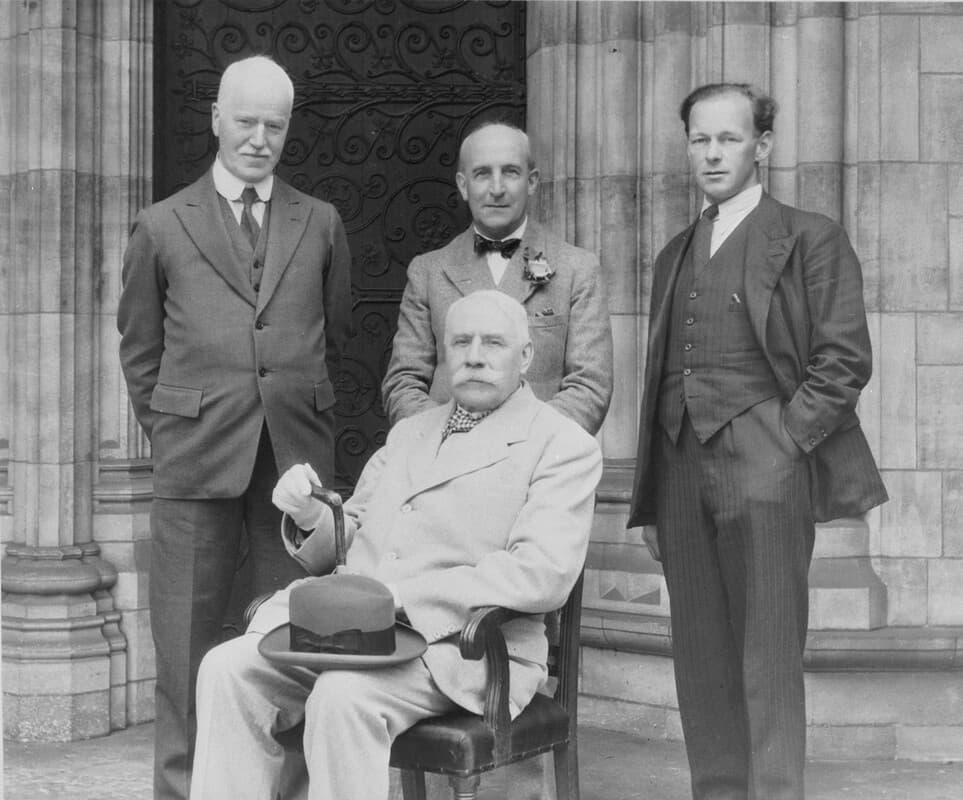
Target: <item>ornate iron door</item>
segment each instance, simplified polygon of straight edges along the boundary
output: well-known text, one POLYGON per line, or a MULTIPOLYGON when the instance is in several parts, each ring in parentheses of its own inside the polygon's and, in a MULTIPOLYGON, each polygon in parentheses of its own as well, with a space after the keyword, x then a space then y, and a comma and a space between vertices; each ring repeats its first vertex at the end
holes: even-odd
POLYGON ((388 427, 380 396, 380 383, 387 365, 408 263, 417 254, 443 245, 468 224, 468 213, 453 184, 458 147, 465 128, 482 119, 497 118, 523 125, 525 106, 524 4, 520 3, 431 0, 157 0, 155 23, 155 79, 154 194, 159 200, 196 179, 208 168, 217 147, 210 130, 210 103, 215 99, 221 71, 231 62, 252 53, 268 54, 285 67, 295 84, 296 96, 289 137, 277 172, 298 189, 334 203, 345 224, 352 254, 355 335, 336 381, 338 428, 336 460, 340 485, 352 488, 370 454, 384 442, 388 427))

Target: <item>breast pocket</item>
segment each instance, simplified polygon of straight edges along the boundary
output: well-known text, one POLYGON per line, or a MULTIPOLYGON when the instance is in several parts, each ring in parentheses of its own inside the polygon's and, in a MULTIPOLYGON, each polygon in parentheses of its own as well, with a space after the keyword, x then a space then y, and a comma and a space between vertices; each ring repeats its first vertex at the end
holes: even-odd
POLYGON ((534 350, 534 359, 532 371, 529 376, 532 381, 543 379, 560 379, 564 365, 568 323, 567 315, 554 314, 549 316, 529 317, 529 331, 534 350))
POLYGON ((156 384, 152 393, 150 407, 155 412, 189 418, 198 418, 203 394, 202 390, 193 388, 172 386, 163 384, 156 384))

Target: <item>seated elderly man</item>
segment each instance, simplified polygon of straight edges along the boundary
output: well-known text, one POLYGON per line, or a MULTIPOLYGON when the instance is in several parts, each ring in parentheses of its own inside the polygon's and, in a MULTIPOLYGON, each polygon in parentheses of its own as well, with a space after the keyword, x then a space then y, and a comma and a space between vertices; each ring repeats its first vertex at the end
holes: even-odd
MULTIPOLYGON (((304 720, 304 751, 312 800, 377 800, 388 797, 390 751, 393 739, 418 721, 459 707, 482 713, 485 663, 461 660, 456 637, 474 608, 503 605, 530 614, 506 625, 511 675, 511 712, 520 713, 546 678, 547 645, 543 614, 562 605, 576 580, 586 556, 601 458, 596 441, 576 424, 536 398, 522 378, 533 357, 524 307, 500 291, 480 291, 454 302, 447 313, 444 344, 453 400, 399 422, 366 466, 352 498, 345 504, 346 572, 372 577, 389 588, 397 611, 428 644, 421 658, 371 670, 331 669, 318 673, 298 666, 279 666, 258 653, 260 637, 288 620, 288 596, 298 580, 259 607, 247 634, 216 647, 203 661, 198 682, 198 731, 191 797, 200 800, 277 797, 285 758, 273 735, 304 720)), ((304 541, 288 548, 314 575, 330 570, 335 562, 331 512, 309 496, 313 470, 302 464, 284 473, 275 490, 274 502, 304 530, 304 541)))

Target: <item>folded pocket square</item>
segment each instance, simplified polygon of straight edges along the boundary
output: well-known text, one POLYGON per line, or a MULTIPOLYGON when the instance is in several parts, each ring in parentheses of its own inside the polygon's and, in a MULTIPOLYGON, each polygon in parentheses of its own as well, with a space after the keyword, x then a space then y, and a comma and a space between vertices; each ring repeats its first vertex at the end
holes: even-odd
POLYGON ((553 309, 549 307, 536 312, 534 315, 535 318, 542 317, 553 316, 555 313, 553 309))

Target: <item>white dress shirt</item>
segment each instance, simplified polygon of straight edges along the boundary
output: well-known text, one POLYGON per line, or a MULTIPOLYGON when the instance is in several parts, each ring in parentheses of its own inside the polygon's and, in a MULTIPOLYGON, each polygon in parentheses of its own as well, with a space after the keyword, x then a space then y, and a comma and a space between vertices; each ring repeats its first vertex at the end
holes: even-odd
POLYGON ((259 226, 263 223, 265 211, 265 203, 270 200, 273 187, 274 174, 270 174, 255 184, 248 184, 228 171, 218 156, 214 161, 212 173, 213 180, 216 191, 229 202, 236 219, 240 225, 244 205, 241 199, 242 191, 249 185, 253 185, 258 195, 258 199, 252 206, 252 213, 259 226))
MULTIPOLYGON (((505 258, 500 252, 494 251, 488 251, 486 254, 487 263, 496 286, 500 283, 510 259, 505 258)), ((513 238, 522 239, 527 226, 527 215, 518 228, 509 235, 498 241, 502 241, 513 238)), ((474 232, 485 238, 491 238, 480 232, 474 225, 473 227, 474 232)))
MULTIPOLYGON (((723 202, 718 205, 718 215, 713 223, 710 247, 710 257, 714 254, 726 239, 754 208, 758 205, 761 200, 763 189, 760 184, 755 184, 723 202)), ((711 203, 704 199, 702 208, 703 212, 711 203)))

